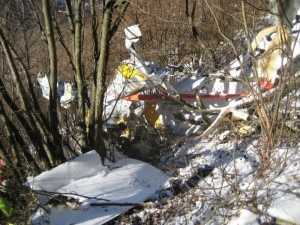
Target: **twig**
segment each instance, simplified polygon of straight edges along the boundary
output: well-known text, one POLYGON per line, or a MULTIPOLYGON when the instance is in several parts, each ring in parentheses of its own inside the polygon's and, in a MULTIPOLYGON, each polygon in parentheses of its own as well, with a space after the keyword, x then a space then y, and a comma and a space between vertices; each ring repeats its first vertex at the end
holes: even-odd
POLYGON ((104 202, 106 203, 100 202, 96 202, 98 203, 90 203, 90 206, 92 207, 111 206, 128 206, 139 207, 143 207, 146 205, 143 203, 138 203, 122 202, 124 203, 120 202, 104 202))
POLYGON ((87 195, 82 195, 74 192, 70 193, 64 192, 66 193, 58 192, 54 192, 42 190, 33 190, 34 193, 47 196, 51 197, 55 195, 65 195, 63 196, 69 195, 81 197, 88 199, 93 199, 109 202, 110 200, 102 198, 86 196, 87 195))

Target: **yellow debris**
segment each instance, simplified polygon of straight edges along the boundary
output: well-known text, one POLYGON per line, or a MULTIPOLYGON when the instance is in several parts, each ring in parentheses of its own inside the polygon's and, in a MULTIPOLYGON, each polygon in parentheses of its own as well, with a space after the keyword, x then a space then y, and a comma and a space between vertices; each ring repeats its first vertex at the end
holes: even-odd
POLYGON ((138 76, 142 78, 144 80, 146 80, 146 75, 143 73, 127 65, 121 65, 123 66, 119 66, 118 69, 123 76, 124 78, 129 79, 134 78, 132 77, 138 76))
POLYGON ((156 107, 159 100, 155 100, 151 102, 145 107, 143 113, 147 121, 152 127, 156 128, 164 126, 163 122, 162 121, 159 117, 159 115, 156 110, 156 107))
POLYGON ((252 126, 244 125, 246 126, 241 127, 239 130, 240 135, 247 136, 245 135, 250 135, 252 132, 252 126))

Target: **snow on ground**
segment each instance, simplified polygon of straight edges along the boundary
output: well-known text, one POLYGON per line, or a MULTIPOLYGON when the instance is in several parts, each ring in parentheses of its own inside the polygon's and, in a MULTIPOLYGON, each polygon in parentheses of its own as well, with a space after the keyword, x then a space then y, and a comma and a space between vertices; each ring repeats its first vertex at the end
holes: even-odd
MULTIPOLYGON (((153 204, 142 209, 134 209, 109 224, 168 224, 172 225, 189 224, 218 224, 243 225, 276 224, 300 224, 300 155, 299 144, 296 137, 293 144, 288 142, 292 139, 279 144, 273 150, 268 150, 262 141, 258 127, 252 126, 253 133, 244 137, 238 130, 248 123, 244 123, 241 127, 231 121, 226 128, 215 133, 204 139, 196 135, 188 137, 184 143, 180 143, 177 147, 161 152, 155 165, 171 177, 169 187, 158 192, 157 198, 152 199, 153 204)), ((289 102, 291 108, 287 111, 291 112, 293 107, 298 115, 299 104, 296 99, 294 103, 289 95, 281 100, 283 104, 289 102)), ((299 57, 295 58, 299 51, 298 41, 294 51, 295 65, 299 63, 299 57)), ((286 128, 282 132, 282 136, 297 136, 286 128)), ((295 75, 300 70, 298 66, 295 75)), ((299 22, 295 28, 299 27, 299 22)))
MULTIPOLYGON (((197 136, 191 137, 181 146, 163 153, 157 166, 173 177, 167 194, 161 194, 160 198, 156 199, 155 206, 141 211, 137 210, 129 216, 131 221, 137 221, 141 224, 228 224, 232 225, 251 224, 258 224, 275 221, 279 224, 285 222, 293 224, 300 224, 300 201, 299 197, 300 185, 300 160, 299 149, 286 147, 273 149, 269 159, 262 160, 261 155, 265 153, 260 142, 252 137, 245 137, 231 141, 225 140, 231 137, 235 131, 225 131, 211 139, 200 140, 197 136)), ((129 220, 122 218, 116 224, 128 224, 129 220)))
MULTIPOLYGON (((225 120, 216 131, 204 139, 197 135, 193 135, 186 138, 180 137, 176 146, 169 149, 160 151, 156 161, 152 162, 155 167, 134 159, 117 157, 117 162, 102 167, 100 157, 94 153, 83 155, 72 161, 58 167, 51 171, 29 180, 35 190, 43 189, 63 193, 75 193, 80 203, 75 209, 50 207, 50 214, 41 209, 33 217, 34 224, 117 224, 166 224, 170 225, 191 224, 217 224, 243 225, 276 224, 300 224, 300 145, 297 140, 290 144, 285 141, 272 150, 267 150, 261 140, 261 134, 252 121, 236 122, 225 120), (104 206, 92 207, 91 203, 99 202, 99 198, 109 199, 112 203, 132 203, 128 206, 104 206), (250 124, 254 133, 244 136, 239 132, 240 128, 250 124), (135 203, 141 203, 146 200, 148 204, 140 204, 136 207, 135 203)), ((288 101, 298 109, 297 93, 294 101, 290 97, 288 101)), ((285 128, 282 134, 289 136, 298 136, 285 128)), ((41 200, 42 204, 47 201, 41 200)))

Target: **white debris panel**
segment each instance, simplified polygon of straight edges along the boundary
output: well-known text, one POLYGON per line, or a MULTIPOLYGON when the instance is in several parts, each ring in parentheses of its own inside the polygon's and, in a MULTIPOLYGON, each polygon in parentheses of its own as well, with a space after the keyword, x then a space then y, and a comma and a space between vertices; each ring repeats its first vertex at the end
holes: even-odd
POLYGON ((162 188, 168 183, 169 177, 161 171, 150 165, 141 161, 129 158, 122 158, 113 163, 109 166, 103 166, 101 162, 100 157, 95 151, 90 151, 51 170, 43 173, 35 177, 29 177, 27 182, 30 187, 39 198, 41 206, 32 217, 32 225, 38 224, 41 225, 45 224, 58 225, 75 224, 79 225, 98 224, 103 224, 123 213, 138 204, 155 196, 155 193, 162 188))
MULTIPOLYGON (((74 89, 72 84, 71 83, 67 83, 61 80, 57 80, 57 101, 61 106, 65 108, 69 108, 72 101, 76 100, 77 99, 77 95, 78 93, 76 89, 74 89)), ((46 75, 43 76, 40 72, 37 77, 37 80, 35 84, 35 87, 41 90, 42 94, 42 96, 48 100, 49 100, 50 90, 49 79, 50 78, 46 75)))

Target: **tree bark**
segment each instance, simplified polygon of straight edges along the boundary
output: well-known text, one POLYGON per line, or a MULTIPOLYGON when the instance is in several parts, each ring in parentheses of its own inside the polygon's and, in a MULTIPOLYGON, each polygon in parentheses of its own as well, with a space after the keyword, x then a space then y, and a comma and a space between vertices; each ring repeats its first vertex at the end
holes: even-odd
POLYGON ((98 64, 100 53, 99 49, 98 36, 97 32, 98 30, 98 23, 96 15, 95 6, 95 0, 90 0, 91 10, 91 19, 92 23, 91 28, 93 47, 93 53, 94 57, 93 66, 94 64, 91 92, 91 104, 88 111, 87 118, 87 128, 88 138, 90 145, 90 146, 95 147, 95 139, 94 135, 95 131, 95 100, 96 92, 97 72, 98 64))
POLYGON ((87 144, 86 126, 85 119, 85 87, 81 62, 82 64, 82 14, 81 16, 82 1, 80 0, 76 0, 75 3, 75 27, 74 50, 74 59, 76 72, 75 77, 77 85, 78 91, 78 100, 77 115, 78 121, 79 143, 81 147, 81 150, 83 153, 89 150, 87 144))
POLYGON ((97 151, 100 155, 103 161, 106 156, 106 149, 104 144, 103 135, 103 122, 102 117, 103 111, 104 97, 106 90, 106 75, 107 64, 109 53, 109 46, 110 32, 113 8, 116 0, 112 0, 108 1, 104 7, 102 27, 101 30, 100 55, 98 63, 97 78, 96 84, 95 101, 95 141, 97 151))
POLYGON ((95 96, 93 100, 94 104, 94 117, 95 129, 94 140, 96 149, 100 155, 103 161, 106 156, 106 149, 104 143, 103 121, 102 117, 103 111, 104 100, 106 89, 107 64, 109 55, 109 43, 112 36, 115 32, 120 23, 120 19, 119 18, 123 16, 129 4, 129 1, 115 0, 111 0, 104 2, 103 17, 101 31, 100 52, 100 56, 97 65, 97 72, 95 96), (112 23, 112 16, 114 11, 117 7, 122 5, 121 13, 119 17, 115 20, 115 23, 112 23))
POLYGON ((50 77, 49 84, 50 88, 49 101, 49 119, 52 138, 52 142, 54 145, 54 151, 58 161, 55 163, 59 163, 64 158, 61 144, 62 144, 58 128, 59 120, 58 121, 57 104, 57 58, 53 26, 51 18, 50 5, 50 1, 46 0, 42 1, 44 19, 45 21, 45 32, 47 40, 48 46, 49 55, 50 71, 50 77))

